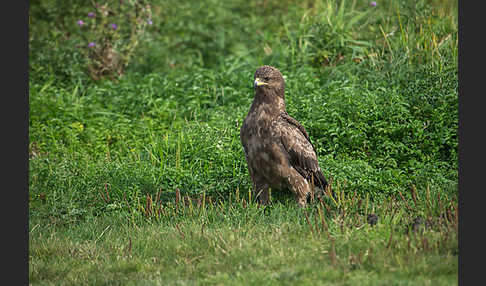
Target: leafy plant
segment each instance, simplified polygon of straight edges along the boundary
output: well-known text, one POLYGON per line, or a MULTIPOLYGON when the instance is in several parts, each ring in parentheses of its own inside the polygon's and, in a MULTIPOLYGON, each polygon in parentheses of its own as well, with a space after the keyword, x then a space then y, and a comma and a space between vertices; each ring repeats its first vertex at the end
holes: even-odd
POLYGON ((372 5, 364 10, 354 8, 354 5, 351 6, 344 0, 338 2, 332 1, 327 1, 324 7, 314 17, 308 31, 312 48, 310 55, 313 63, 318 66, 327 65, 334 65, 341 61, 346 57, 354 61, 362 61, 365 57, 369 49, 372 45, 369 39, 363 38, 363 29, 376 15, 374 6, 372 5))
POLYGON ((89 74, 92 79, 97 80, 106 76, 112 78, 116 75, 121 75, 130 62, 133 55, 134 51, 147 27, 153 24, 151 8, 147 1, 108 1, 102 4, 96 3, 93 11, 89 12, 83 17, 76 22, 79 27, 79 31, 77 34, 82 40, 78 45, 84 52, 85 57, 87 61, 87 69, 89 74))

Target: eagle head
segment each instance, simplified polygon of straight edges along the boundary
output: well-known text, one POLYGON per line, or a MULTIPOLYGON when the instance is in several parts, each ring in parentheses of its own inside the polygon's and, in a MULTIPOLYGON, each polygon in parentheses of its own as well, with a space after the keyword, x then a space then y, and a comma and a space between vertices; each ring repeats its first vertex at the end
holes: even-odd
POLYGON ((284 97, 285 81, 280 71, 276 68, 268 65, 260 66, 256 71, 254 75, 254 87, 256 92, 263 92, 264 94, 268 94, 275 93, 279 96, 283 98, 284 97))

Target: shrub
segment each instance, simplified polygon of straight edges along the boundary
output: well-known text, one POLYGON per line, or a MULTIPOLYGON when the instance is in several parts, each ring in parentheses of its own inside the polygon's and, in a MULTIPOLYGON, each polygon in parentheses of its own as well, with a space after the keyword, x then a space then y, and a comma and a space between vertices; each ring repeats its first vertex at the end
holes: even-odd
POLYGON ((153 24, 152 19, 151 6, 145 1, 116 1, 107 1, 107 3, 101 4, 96 3, 94 11, 88 12, 85 17, 81 18, 77 22, 79 29, 77 34, 81 40, 79 47, 83 50, 86 61, 88 73, 92 79, 97 80, 108 75, 111 79, 116 75, 121 75, 129 63, 136 47, 140 39, 148 26, 153 24))

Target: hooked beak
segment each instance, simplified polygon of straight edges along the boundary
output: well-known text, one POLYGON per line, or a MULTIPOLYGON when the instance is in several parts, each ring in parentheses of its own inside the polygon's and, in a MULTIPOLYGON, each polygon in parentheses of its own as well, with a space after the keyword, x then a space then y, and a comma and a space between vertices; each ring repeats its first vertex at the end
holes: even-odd
POLYGON ((267 83, 263 82, 260 78, 256 78, 254 82, 254 88, 264 85, 268 85, 267 83))

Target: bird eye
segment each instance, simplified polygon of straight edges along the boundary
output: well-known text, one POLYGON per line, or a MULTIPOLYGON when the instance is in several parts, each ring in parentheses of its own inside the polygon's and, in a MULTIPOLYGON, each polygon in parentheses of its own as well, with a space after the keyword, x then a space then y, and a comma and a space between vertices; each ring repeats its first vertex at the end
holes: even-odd
POLYGON ((270 78, 268 77, 264 77, 264 81, 268 82, 270 78))

